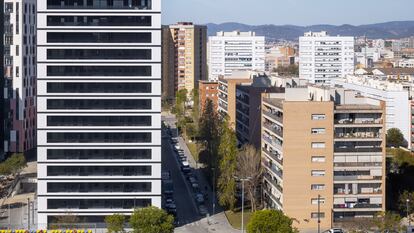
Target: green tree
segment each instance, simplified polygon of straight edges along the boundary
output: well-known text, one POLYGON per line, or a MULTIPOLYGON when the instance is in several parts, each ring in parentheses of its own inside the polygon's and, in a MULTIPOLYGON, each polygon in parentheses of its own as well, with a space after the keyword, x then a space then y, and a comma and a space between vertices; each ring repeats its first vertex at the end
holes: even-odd
POLYGON ((247 226, 247 233, 259 233, 257 232, 264 233, 295 233, 299 232, 292 226, 293 220, 288 217, 284 215, 281 211, 275 210, 263 210, 259 211, 256 211, 252 216, 247 226))
POLYGON ((27 166, 27 163, 25 158, 23 154, 14 154, 1 164, 0 165, 0 174, 3 175, 7 175, 16 174, 20 172, 21 170, 27 166))
POLYGON ((401 213, 407 213, 407 203, 408 205, 408 214, 411 215, 414 211, 414 192, 411 192, 407 190, 404 191, 404 192, 400 194, 398 201, 398 206, 401 213), (408 204, 407 202, 408 199, 408 204))
POLYGON ((386 139, 387 147, 398 147, 406 145, 406 143, 403 135, 399 128, 392 128, 387 131, 386 139))
POLYGON ((287 66, 279 66, 272 71, 279 73, 277 74, 281 75, 299 75, 299 66, 294 64, 287 66))
POLYGON ((120 233, 124 232, 124 226, 126 221, 126 217, 123 215, 117 214, 113 214, 115 215, 106 216, 105 218, 105 222, 107 226, 107 229, 109 233, 120 233))
POLYGON ((220 142, 218 150, 218 154, 220 159, 219 166, 218 189, 219 203, 223 206, 227 207, 231 210, 234 210, 234 206, 236 202, 236 182, 235 178, 237 166, 237 154, 238 152, 236 135, 233 129, 231 129, 228 122, 228 118, 224 118, 221 124, 220 130, 221 128, 220 142))
POLYGON ((219 118, 217 113, 214 107, 212 100, 206 99, 205 106, 199 119, 199 125, 198 136, 199 140, 203 145, 205 149, 202 154, 203 155, 201 159, 207 164, 210 169, 212 168, 216 169, 218 164, 217 159, 218 148, 219 142, 219 118))
POLYGON ((374 222, 380 232, 384 233, 387 232, 404 232, 404 228, 401 224, 401 219, 400 215, 390 212, 383 212, 374 218, 374 222))
POLYGON ((130 220, 130 224, 132 228, 134 233, 173 233, 174 229, 174 217, 168 214, 163 210, 156 207, 145 207, 147 208, 136 209, 131 216, 130 220))

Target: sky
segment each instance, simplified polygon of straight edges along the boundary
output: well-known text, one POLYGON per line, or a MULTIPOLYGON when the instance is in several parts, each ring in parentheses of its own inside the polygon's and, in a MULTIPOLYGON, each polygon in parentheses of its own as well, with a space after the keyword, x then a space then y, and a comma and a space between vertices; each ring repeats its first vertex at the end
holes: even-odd
POLYGON ((348 24, 357 25, 395 21, 414 20, 414 0, 162 0, 163 20, 162 24, 171 24, 180 21, 190 21, 200 24, 213 23, 236 22, 252 25, 268 24, 283 25, 287 24, 303 26, 318 24, 330 24, 337 25, 348 24))

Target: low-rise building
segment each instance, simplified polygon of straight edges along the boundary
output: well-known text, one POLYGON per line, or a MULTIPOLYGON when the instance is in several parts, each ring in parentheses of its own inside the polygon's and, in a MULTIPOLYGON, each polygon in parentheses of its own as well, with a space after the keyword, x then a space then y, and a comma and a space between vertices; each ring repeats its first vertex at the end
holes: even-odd
POLYGON ((262 165, 264 169, 263 192, 266 207, 280 210, 293 219, 294 226, 302 232, 316 232, 319 219, 322 232, 344 221, 362 217, 373 217, 377 212, 385 210, 385 105, 383 101, 362 96, 356 91, 339 88, 311 87, 287 88, 285 93, 265 93, 262 97, 262 165))
POLYGON ((208 99, 212 100, 214 107, 214 109, 217 109, 218 103, 218 82, 205 81, 203 80, 201 81, 199 81, 199 103, 200 109, 202 112, 204 108, 207 100, 208 99))

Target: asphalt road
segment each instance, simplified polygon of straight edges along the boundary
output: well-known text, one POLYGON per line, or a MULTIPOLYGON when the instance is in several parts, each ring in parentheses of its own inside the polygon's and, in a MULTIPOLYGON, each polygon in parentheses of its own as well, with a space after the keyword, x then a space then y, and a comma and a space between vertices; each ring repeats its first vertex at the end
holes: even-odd
POLYGON ((173 182, 174 192, 174 198, 177 208, 177 215, 179 226, 194 222, 200 219, 197 208, 195 204, 193 196, 187 181, 183 175, 179 166, 178 159, 177 161, 175 153, 173 150, 169 139, 162 139, 162 156, 163 162, 162 167, 163 171, 170 171, 173 182))

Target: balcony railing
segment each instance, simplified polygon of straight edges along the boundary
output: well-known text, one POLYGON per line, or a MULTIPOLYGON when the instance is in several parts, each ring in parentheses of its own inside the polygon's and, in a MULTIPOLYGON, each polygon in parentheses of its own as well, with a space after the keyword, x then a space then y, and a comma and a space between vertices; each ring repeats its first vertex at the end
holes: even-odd
POLYGON ((382 204, 374 204, 356 203, 350 203, 346 204, 336 204, 335 203, 334 208, 341 209, 375 209, 382 208, 382 204))
POLYGON ((271 171, 278 176, 279 176, 280 179, 283 179, 283 171, 278 169, 277 167, 269 163, 270 162, 263 161, 262 163, 264 167, 265 167, 271 171))
POLYGON ((279 198, 274 195, 273 194, 271 190, 272 189, 268 187, 264 187, 263 189, 265 193, 266 194, 275 202, 281 207, 283 206, 282 202, 281 202, 280 198, 279 198))
POLYGON ((283 137, 283 131, 280 126, 276 125, 277 124, 264 123, 264 127, 277 135, 281 137, 283 137))
POLYGON ((379 188, 370 188, 371 191, 366 191, 358 190, 358 192, 356 193, 352 193, 349 189, 347 193, 344 189, 334 189, 334 195, 363 195, 378 194, 382 194, 382 190, 379 188))
POLYGON ((270 137, 265 135, 262 136, 264 137, 262 137, 264 141, 268 143, 279 150, 282 151, 282 144, 276 140, 274 140, 270 137))
POLYGON ((338 147, 334 149, 335 153, 354 153, 363 152, 361 153, 370 152, 379 153, 383 151, 383 148, 381 147, 373 147, 365 148, 347 147, 338 147))
POLYGON ((339 163, 335 162, 334 165, 334 167, 382 167, 382 163, 380 162, 349 162, 339 163))
POLYGON ((354 133, 348 132, 350 133, 335 133, 335 138, 340 139, 381 139, 381 133, 377 132, 358 132, 354 133))
POLYGON ((334 176, 334 181, 350 181, 367 180, 382 180, 382 177, 380 176, 361 175, 355 175, 353 176, 334 176))
POLYGON ((271 158, 276 161, 281 165, 283 165, 283 159, 284 158, 280 159, 277 152, 273 151, 266 150, 264 147, 263 149, 262 149, 265 154, 271 158))
POLYGON ((384 120, 380 119, 363 120, 361 119, 337 119, 336 121, 335 119, 335 124, 348 124, 365 125, 382 124, 384 120))
POLYGON ((263 114, 268 117, 280 123, 283 123, 283 115, 278 115, 269 111, 263 111, 263 114))
POLYGON ((277 182, 278 181, 274 179, 267 173, 265 173, 264 176, 265 179, 272 185, 282 193, 283 193, 283 189, 281 185, 277 182))

